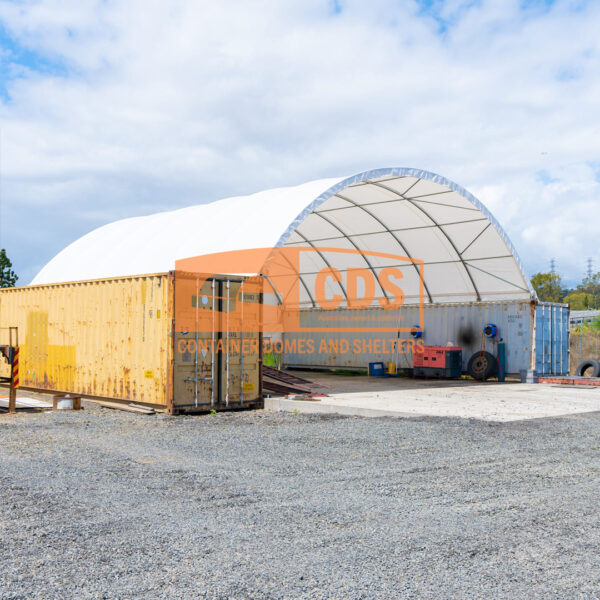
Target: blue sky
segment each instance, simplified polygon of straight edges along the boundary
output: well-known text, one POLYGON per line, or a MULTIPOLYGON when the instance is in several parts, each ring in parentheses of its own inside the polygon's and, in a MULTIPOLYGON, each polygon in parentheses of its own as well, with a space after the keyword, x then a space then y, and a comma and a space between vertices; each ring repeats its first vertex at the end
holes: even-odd
POLYGON ((438 172, 467 188, 492 210, 515 244, 529 272, 547 268, 552 257, 567 281, 577 281, 589 256, 600 270, 598 219, 588 218, 600 209, 600 141, 596 102, 600 95, 600 3, 577 0, 374 0, 368 4, 357 0, 239 0, 220 4, 187 0, 151 4, 142 0, 79 2, 72 0, 0 2, 0 238, 24 284, 55 254, 78 237, 110 221, 329 176, 339 176, 379 166, 411 166, 438 172))
POLYGON ((0 19, 0 96, 5 104, 10 103, 9 87, 16 79, 25 79, 29 77, 41 76, 65 78, 69 76, 68 70, 60 56, 36 48, 35 44, 28 45, 20 36, 10 33, 0 19))

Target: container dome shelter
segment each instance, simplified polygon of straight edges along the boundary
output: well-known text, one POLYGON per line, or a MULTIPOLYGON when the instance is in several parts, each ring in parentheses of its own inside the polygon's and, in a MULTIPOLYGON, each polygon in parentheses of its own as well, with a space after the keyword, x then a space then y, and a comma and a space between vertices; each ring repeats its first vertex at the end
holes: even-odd
MULTIPOLYGON (((404 300, 402 319, 404 323, 418 322, 417 307, 422 298, 424 305, 423 337, 427 345, 462 344, 464 369, 472 352, 491 347, 481 333, 485 324, 494 323, 506 345, 506 372, 513 375, 535 366, 539 373, 563 374, 568 371, 567 336, 568 316, 563 308, 538 302, 513 245, 493 215, 480 201, 462 187, 438 175, 414 168, 381 168, 343 178, 318 180, 294 187, 279 188, 143 217, 129 218, 100 227, 69 245, 49 262, 32 281, 32 285, 164 272, 174 269, 177 259, 228 251, 270 247, 305 247, 318 248, 299 268, 301 288, 299 300, 305 323, 318 320, 321 310, 312 293, 317 273, 326 266, 344 273, 353 268, 368 269, 377 281, 373 306, 362 310, 364 319, 376 319, 377 301, 387 296, 377 277, 383 268, 393 266, 401 269, 404 300), (372 252, 422 261, 422 271, 412 262, 367 255, 372 252), (317 250, 324 246, 352 251, 325 255, 317 250)), ((376 350, 348 356, 287 352, 283 358, 285 365, 299 367, 366 367, 368 362, 390 359, 376 350)), ((327 279, 327 293, 348 297, 345 280, 327 279)), ((340 317, 350 309, 342 302, 337 310, 340 317)), ((352 341, 353 333, 340 334, 352 341)), ((297 334, 282 334, 293 339, 297 334)))
MULTIPOLYGON (((426 303, 495 301, 502 300, 536 300, 513 245, 491 213, 469 192, 438 175, 417 169, 392 168, 368 171, 348 178, 320 180, 289 188, 280 188, 148 216, 125 219, 100 227, 71 244, 50 261, 32 281, 31 285, 169 271, 177 259, 211 253, 254 248, 302 245, 335 247, 392 254, 424 261, 423 280, 426 303)), ((397 265, 404 269, 403 285, 407 304, 419 301, 419 273, 413 266, 397 265)), ((355 265, 356 260, 340 253, 339 264, 330 265, 342 271, 355 265)), ((363 260, 360 265, 376 272, 383 266, 363 260)), ((313 305, 304 285, 303 304, 313 305)), ((304 281, 311 277, 308 272, 299 274, 304 281)), ((337 282, 343 293, 344 282, 337 282)), ((377 294, 382 295, 385 291, 378 287, 377 294)))

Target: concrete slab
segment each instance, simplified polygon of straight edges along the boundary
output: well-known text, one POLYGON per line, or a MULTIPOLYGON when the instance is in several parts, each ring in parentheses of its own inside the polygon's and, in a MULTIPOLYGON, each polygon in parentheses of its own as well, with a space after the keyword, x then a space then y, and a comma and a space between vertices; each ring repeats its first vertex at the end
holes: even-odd
POLYGON ((265 409, 290 412, 338 414, 371 417, 389 416, 406 417, 432 416, 470 418, 487 421, 499 421, 504 422, 600 411, 600 388, 586 388, 577 389, 547 384, 533 384, 460 381, 418 380, 403 378, 376 378, 305 372, 300 375, 327 386, 328 396, 316 401, 293 400, 285 398, 271 398, 265 400, 265 409))
MULTIPOLYGON (((39 409, 52 409, 52 404, 36 398, 28 397, 20 397, 20 396, 16 398, 16 409, 30 409, 34 408, 39 409)), ((8 396, 4 397, 0 397, 0 408, 8 408, 9 404, 9 400, 8 396)))

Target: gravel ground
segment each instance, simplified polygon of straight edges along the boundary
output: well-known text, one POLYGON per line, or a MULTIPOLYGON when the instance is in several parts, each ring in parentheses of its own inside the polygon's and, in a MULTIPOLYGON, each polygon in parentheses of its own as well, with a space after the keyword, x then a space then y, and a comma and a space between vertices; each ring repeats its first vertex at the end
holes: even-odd
POLYGON ((197 417, 142 416, 102 409, 88 403, 84 412, 0 415, 0 597, 4 599, 127 598, 436 598, 600 598, 600 520, 598 514, 600 483, 600 413, 500 424, 451 419, 370 419, 274 414, 260 411, 197 417))

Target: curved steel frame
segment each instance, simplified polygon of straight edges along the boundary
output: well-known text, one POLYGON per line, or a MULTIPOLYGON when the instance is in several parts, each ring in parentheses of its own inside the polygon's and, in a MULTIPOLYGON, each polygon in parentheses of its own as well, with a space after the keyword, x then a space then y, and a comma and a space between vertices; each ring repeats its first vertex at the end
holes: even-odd
MULTIPOLYGON (((457 184, 439 175, 423 170, 411 168, 394 167, 377 169, 362 172, 342 180, 321 194, 305 207, 290 224, 286 230, 279 239, 275 247, 284 246, 294 231, 310 245, 310 241, 296 231, 309 214, 314 212, 331 197, 337 195, 342 199, 349 200, 339 195, 348 187, 363 183, 379 184, 379 186, 393 192, 401 198, 410 202, 412 199, 382 185, 381 178, 414 177, 418 180, 430 181, 445 186, 461 195, 485 216, 500 236, 513 258, 527 287, 522 287, 512 282, 505 281, 516 288, 528 291, 532 299, 536 300, 537 296, 530 283, 522 263, 512 243, 498 222, 488 209, 472 194, 457 184)), ((477 298, 480 299, 480 293, 469 270, 469 263, 462 258, 462 254, 466 249, 460 252, 446 233, 442 231, 454 249, 458 257, 457 262, 462 264, 473 286, 477 298)), ((411 202, 411 204, 420 210, 442 229, 428 214, 425 210, 411 202)), ((394 235, 401 248, 404 247, 394 235)), ((428 290, 428 297, 433 300, 428 290)), ((492 277, 501 278, 489 273, 492 277)), ((340 284, 346 298, 346 293, 340 284)))

